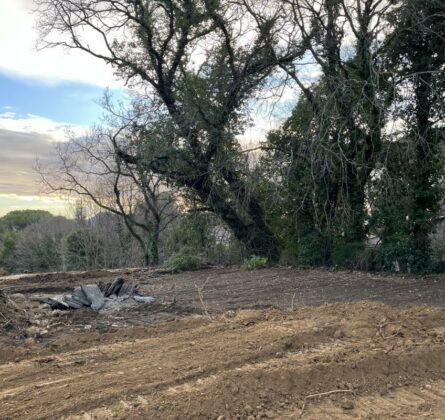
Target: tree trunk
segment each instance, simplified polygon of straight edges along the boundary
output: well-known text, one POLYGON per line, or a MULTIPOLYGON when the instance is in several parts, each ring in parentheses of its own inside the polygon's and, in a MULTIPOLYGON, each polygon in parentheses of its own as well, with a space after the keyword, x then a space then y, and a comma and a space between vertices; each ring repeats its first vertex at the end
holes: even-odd
POLYGON ((159 223, 154 223, 153 226, 153 234, 151 239, 150 250, 150 265, 155 266, 159 265, 159 244, 160 228, 159 223))
POLYGON ((367 235, 365 224, 365 189, 368 176, 365 176, 364 179, 359 179, 361 178, 353 164, 350 164, 350 170, 348 176, 347 192, 350 209, 350 216, 348 221, 347 219, 344 234, 344 238, 347 243, 363 243, 366 239, 366 233, 367 235))
POLYGON ((427 74, 417 76, 415 92, 416 98, 416 127, 412 128, 415 145, 415 165, 412 171, 413 199, 412 219, 413 219, 412 232, 413 238, 412 245, 417 267, 411 267, 415 271, 421 271, 427 268, 430 262, 431 250, 430 234, 432 229, 432 217, 435 208, 438 208, 438 202, 439 198, 434 190, 434 186, 437 176, 437 169, 434 163, 435 155, 438 151, 430 127, 429 116, 431 105, 429 98, 429 94, 431 79, 431 75, 427 74))
POLYGON ((278 242, 270 229, 265 223, 263 212, 260 205, 255 197, 249 197, 247 205, 241 209, 236 206, 227 200, 226 193, 217 188, 211 181, 208 175, 202 175, 196 183, 192 186, 198 193, 203 202, 207 204, 230 228, 237 239, 246 246, 248 252, 253 255, 264 256, 271 262, 277 262, 280 255, 280 251, 278 242), (240 213, 246 213, 241 215, 240 213))

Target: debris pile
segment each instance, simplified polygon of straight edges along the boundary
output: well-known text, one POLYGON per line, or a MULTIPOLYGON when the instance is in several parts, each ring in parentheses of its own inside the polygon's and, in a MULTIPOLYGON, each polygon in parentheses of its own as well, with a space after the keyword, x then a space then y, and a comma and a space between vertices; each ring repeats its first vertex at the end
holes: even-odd
POLYGON ((7 295, 4 291, 0 290, 0 333, 14 332, 21 331, 29 325, 29 318, 27 312, 18 304, 7 295))
POLYGON ((92 310, 97 311, 111 307, 115 307, 115 304, 130 300, 134 303, 152 303, 155 301, 154 297, 141 295, 138 290, 138 284, 126 280, 122 278, 116 278, 113 282, 93 284, 87 284, 76 287, 71 295, 66 295, 61 298, 47 298, 41 302, 49 305, 52 310, 59 310, 78 309, 89 306, 92 310))

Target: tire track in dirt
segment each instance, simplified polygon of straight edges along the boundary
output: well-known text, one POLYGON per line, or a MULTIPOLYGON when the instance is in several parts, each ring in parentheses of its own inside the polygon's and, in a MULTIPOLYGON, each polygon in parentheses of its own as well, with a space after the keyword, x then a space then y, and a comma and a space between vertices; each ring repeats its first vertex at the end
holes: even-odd
POLYGON ((167 327, 161 326, 147 330, 147 337, 129 338, 115 333, 113 340, 102 344, 88 341, 88 334, 82 334, 83 343, 76 343, 81 347, 71 351, 67 340, 63 351, 36 358, 0 365, 0 418, 60 418, 86 414, 100 418, 216 418, 219 414, 229 418, 254 416, 287 416, 291 406, 294 413, 301 405, 305 395, 337 389, 352 389, 361 398, 386 388, 422 384, 428 381, 445 379, 445 350, 443 342, 444 309, 426 307, 400 311, 376 303, 363 302, 352 304, 338 304, 286 312, 276 310, 242 311, 233 318, 222 317, 212 322, 183 319, 167 327))
MULTIPOLYGON (((316 401, 307 407, 304 413, 304 420, 318 420, 322 419, 337 420, 359 419, 368 420, 385 420, 389 418, 403 420, 434 419, 439 420, 445 418, 445 381, 437 381, 414 387, 408 387, 389 392, 384 390, 380 393, 354 398, 349 397, 325 401, 316 401), (345 411, 344 407, 348 407, 345 411)), ((280 417, 284 419, 294 419, 300 411, 296 410, 291 410, 282 413, 280 417)))

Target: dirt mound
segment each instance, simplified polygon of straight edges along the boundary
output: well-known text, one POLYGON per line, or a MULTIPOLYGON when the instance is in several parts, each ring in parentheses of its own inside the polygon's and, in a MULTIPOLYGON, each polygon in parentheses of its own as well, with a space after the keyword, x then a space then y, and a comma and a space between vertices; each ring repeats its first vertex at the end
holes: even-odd
POLYGON ((21 305, 10 298, 7 294, 0 290, 0 333, 3 334, 17 336, 25 336, 25 330, 30 324, 28 315, 25 309, 21 307, 21 305))
POLYGON ((0 418, 60 418, 133 419, 137 418, 188 419, 239 419, 298 418, 302 412, 304 418, 388 418, 388 412, 396 418, 421 418, 427 413, 432 418, 442 418, 445 392, 444 309, 423 306, 402 311, 374 302, 359 302, 351 304, 337 304, 286 311, 275 309, 229 312, 213 320, 202 317, 192 316, 149 328, 125 329, 103 334, 93 332, 67 336, 62 340, 53 341, 49 347, 34 348, 32 353, 25 353, 13 363, 0 364, 2 375, 0 418))

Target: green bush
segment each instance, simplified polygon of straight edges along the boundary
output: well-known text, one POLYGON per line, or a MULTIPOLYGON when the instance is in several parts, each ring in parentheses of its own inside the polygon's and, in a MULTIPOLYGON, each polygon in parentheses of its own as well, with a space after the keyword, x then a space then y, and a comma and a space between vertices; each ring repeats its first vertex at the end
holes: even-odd
POLYGON ((201 268, 206 265, 206 261, 204 257, 190 249, 186 248, 187 249, 183 249, 169 258, 166 262, 166 267, 173 273, 178 273, 184 271, 191 270, 195 270, 201 268))
POLYGON ((268 261, 266 257, 264 257, 252 255, 250 258, 246 258, 243 262, 243 269, 249 271, 257 269, 261 269, 267 267, 267 265, 268 261))

